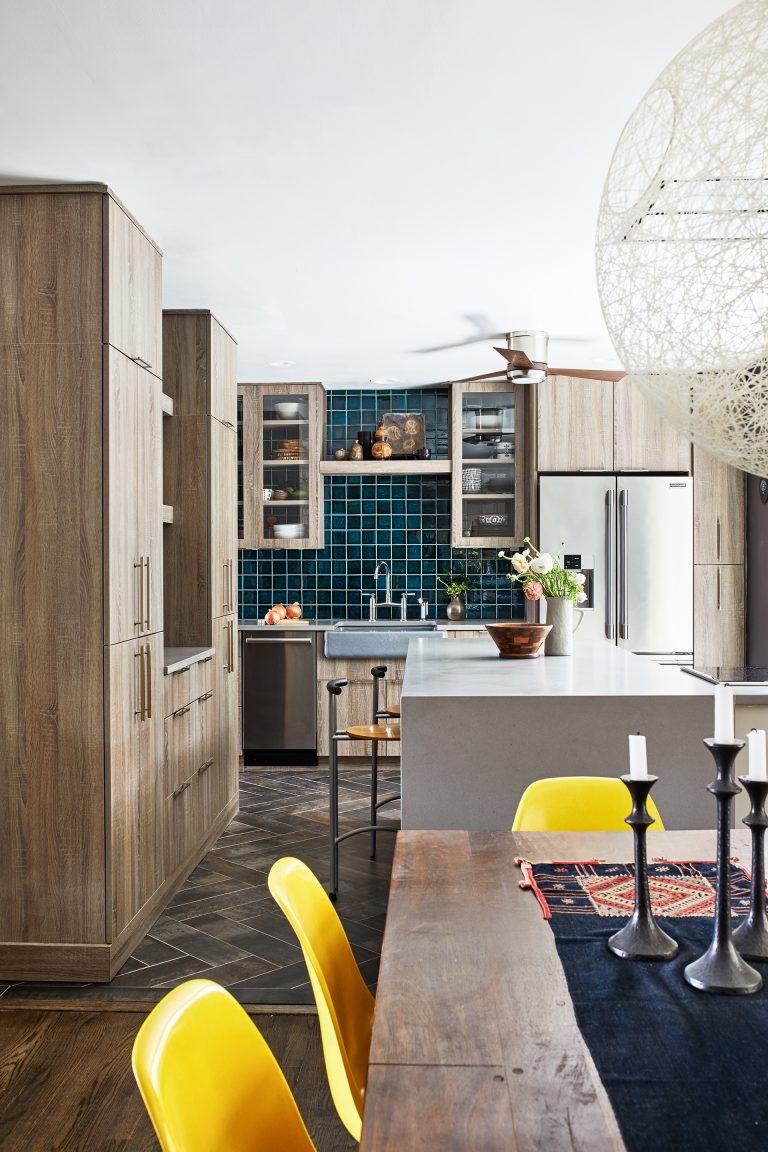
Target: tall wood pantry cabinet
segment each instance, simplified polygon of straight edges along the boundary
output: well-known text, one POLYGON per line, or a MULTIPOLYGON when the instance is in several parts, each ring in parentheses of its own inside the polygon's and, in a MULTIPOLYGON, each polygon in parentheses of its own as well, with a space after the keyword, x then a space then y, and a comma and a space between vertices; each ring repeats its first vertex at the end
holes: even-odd
POLYGON ((173 508, 173 523, 164 530, 165 636, 168 646, 211 646, 215 649, 210 704, 215 736, 192 762, 193 778, 199 764, 211 763, 205 771, 208 799, 201 788, 199 802, 194 801, 197 779, 184 803, 198 809, 208 804, 214 820, 228 819, 236 808, 240 749, 237 611, 237 521, 236 341, 208 310, 166 310, 163 314, 164 389, 173 402, 173 416, 167 423, 164 441, 165 499, 173 508))
MULTIPOLYGON (((180 831, 170 823, 165 790, 168 772, 164 749, 163 444, 161 252, 105 184, 0 187, 0 478, 4 539, 0 559, 0 844, 0 979, 106 981, 118 970, 185 876, 182 865, 168 872, 169 847, 180 831)), ((193 824, 187 865, 213 830, 193 824)))

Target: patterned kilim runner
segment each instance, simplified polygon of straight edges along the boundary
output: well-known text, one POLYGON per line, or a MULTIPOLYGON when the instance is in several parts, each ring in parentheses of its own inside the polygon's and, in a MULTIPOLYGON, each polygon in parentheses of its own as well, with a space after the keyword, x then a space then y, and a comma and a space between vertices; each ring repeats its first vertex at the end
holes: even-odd
MULTIPOLYGON (((706 950, 712 939, 716 865, 712 862, 655 862, 649 865, 651 900, 660 924, 680 945, 679 955, 668 963, 634 962, 619 959, 607 949, 607 939, 627 921, 634 907, 634 865, 597 862, 521 862, 523 887, 531 889, 550 924, 569 987, 577 1021, 607 1091, 629 1152, 768 1152, 768 989, 744 998, 699 993, 684 982, 682 969, 706 950)), ((731 891, 735 923, 749 904, 749 875, 732 864, 731 891)), ((768 964, 756 966, 768 984, 768 964)))

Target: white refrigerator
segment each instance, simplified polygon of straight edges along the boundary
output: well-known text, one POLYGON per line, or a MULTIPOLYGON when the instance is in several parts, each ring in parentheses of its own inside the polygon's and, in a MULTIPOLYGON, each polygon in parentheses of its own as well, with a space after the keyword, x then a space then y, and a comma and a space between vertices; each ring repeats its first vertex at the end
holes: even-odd
POLYGON ((564 566, 582 572, 587 576, 585 613, 576 638, 605 638, 631 651, 656 656, 662 663, 692 663, 693 630, 693 478, 679 475, 582 475, 541 475, 539 482, 539 531, 536 545, 543 551, 562 553, 564 566))

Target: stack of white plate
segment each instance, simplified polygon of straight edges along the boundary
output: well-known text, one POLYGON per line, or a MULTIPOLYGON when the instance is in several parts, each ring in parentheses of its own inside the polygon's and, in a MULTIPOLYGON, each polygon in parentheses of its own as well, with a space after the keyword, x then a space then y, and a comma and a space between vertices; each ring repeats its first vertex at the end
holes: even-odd
POLYGON ((275 524, 273 529, 275 538, 282 539, 289 539, 303 537, 306 533, 303 523, 289 523, 287 524, 275 524))
POLYGON ((481 483, 482 473, 480 468, 464 468, 462 471, 462 489, 464 493, 479 493, 481 489, 481 483))

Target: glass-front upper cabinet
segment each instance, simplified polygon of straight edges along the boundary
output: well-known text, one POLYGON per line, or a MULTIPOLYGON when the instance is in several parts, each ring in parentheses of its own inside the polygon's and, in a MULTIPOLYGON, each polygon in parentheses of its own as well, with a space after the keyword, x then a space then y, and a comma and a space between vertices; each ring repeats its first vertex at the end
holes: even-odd
POLYGON ((242 400, 243 514, 243 537, 240 546, 263 549, 321 549, 324 543, 322 479, 320 473, 325 426, 325 391, 321 383, 279 385, 247 384, 238 387, 242 400))
POLYGON ((523 496, 523 428, 521 396, 523 386, 501 380, 454 382, 452 404, 452 546, 457 547, 492 548, 499 549, 522 543, 525 532, 525 502, 523 496))

